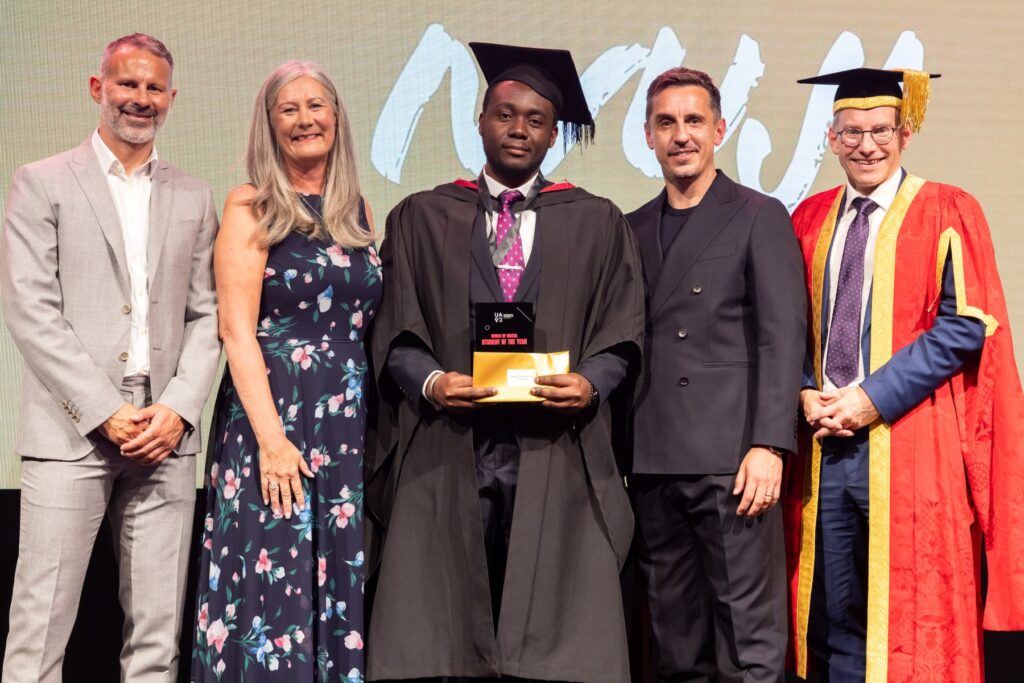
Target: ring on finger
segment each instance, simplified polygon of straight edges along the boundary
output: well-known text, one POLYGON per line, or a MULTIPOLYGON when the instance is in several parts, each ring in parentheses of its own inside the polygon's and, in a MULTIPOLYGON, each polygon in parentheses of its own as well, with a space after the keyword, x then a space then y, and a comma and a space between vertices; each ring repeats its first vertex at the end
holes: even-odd
POLYGON ((268 485, 268 489, 271 491, 276 491, 278 488, 278 483, 274 481, 271 481, 268 485))

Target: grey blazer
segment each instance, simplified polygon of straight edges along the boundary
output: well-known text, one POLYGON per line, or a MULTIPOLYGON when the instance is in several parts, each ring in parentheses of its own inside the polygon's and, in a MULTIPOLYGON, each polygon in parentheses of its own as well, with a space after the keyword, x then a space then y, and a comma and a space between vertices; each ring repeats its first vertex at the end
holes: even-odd
MULTIPOLYGON (((103 171, 88 139, 76 148, 17 169, 8 200, 0 245, 0 290, 4 320, 24 359, 16 452, 19 456, 56 460, 73 460, 84 456, 101 437, 93 431, 125 402, 119 390, 125 369, 130 331, 130 292, 122 229, 103 171)), ((188 455, 200 451, 199 423, 217 368, 220 355, 211 251, 218 224, 210 187, 159 159, 153 175, 147 252, 150 305, 150 380, 154 401, 167 405, 189 424, 176 452, 188 455)))

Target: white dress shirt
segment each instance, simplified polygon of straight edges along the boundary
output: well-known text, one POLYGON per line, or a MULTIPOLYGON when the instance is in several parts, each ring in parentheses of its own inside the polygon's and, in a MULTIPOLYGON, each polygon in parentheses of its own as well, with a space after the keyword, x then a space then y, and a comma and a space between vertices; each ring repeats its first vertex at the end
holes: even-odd
MULTIPOLYGON (((875 247, 880 228, 886 214, 894 202, 902 177, 902 170, 897 168, 896 172, 888 179, 882 183, 868 196, 858 192, 848 182, 845 193, 845 200, 833 239, 831 254, 829 260, 829 305, 828 309, 829 331, 831 331, 831 323, 837 292, 839 276, 847 234, 857 212, 852 205, 854 198, 866 196, 880 206, 868 216, 869 231, 865 249, 859 334, 863 329, 865 322, 864 318, 872 284, 875 247)), ((864 379, 863 351, 858 345, 858 375, 849 385, 857 387, 864 379)), ((823 361, 823 391, 836 390, 836 386, 824 372, 826 366, 828 345, 826 340, 823 361)))
MULTIPOLYGON (((523 212, 519 231, 524 259, 524 265, 528 264, 535 235, 536 213, 533 209, 523 212)), ((484 171, 483 175, 489 192, 492 197, 498 197, 501 192, 510 189, 517 189, 525 199, 539 174, 535 174, 527 182, 517 188, 509 188, 491 177, 484 171)), ((498 215, 498 211, 487 211, 486 216, 486 232, 489 243, 496 244, 495 229, 498 215)))
POLYGON ((106 145, 96 130, 92 138, 92 145, 105 176, 121 225, 131 293, 129 305, 131 318, 130 339, 124 377, 148 376, 150 368, 149 350, 147 253, 152 175, 156 167, 157 153, 154 147, 148 160, 127 176, 123 165, 106 145))
MULTIPOLYGON (((535 236, 536 213, 533 209, 522 212, 519 234, 521 240, 524 265, 528 264, 535 236)), ((487 174, 485 169, 483 176, 489 192, 492 197, 498 197, 501 192, 510 189, 517 189, 525 199, 539 174, 534 174, 526 183, 515 188, 509 188, 487 174)), ((432 383, 444 372, 436 370, 425 378, 421 391, 424 398, 436 408, 439 407, 431 398, 432 383)), ((490 244, 496 244, 495 226, 498 216, 498 211, 487 211, 485 215, 486 225, 486 234, 490 244)))

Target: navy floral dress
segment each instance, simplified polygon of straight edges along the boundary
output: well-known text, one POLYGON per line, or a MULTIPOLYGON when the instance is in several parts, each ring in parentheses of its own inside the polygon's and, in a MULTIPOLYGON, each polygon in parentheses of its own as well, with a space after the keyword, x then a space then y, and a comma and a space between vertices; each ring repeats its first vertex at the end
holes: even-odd
MULTIPOLYGON (((264 275, 257 332, 274 401, 289 440, 302 452, 315 478, 302 477, 308 509, 300 510, 295 503, 291 520, 276 515, 262 502, 256 438, 227 371, 217 397, 208 455, 207 510, 203 534, 192 667, 192 681, 336 681, 359 683, 363 680, 363 450, 366 419, 365 383, 369 378, 363 338, 378 304, 382 287, 380 261, 373 246, 352 250, 294 233, 270 249, 264 275)), ((303 201, 319 214, 320 197, 303 195, 303 201)))

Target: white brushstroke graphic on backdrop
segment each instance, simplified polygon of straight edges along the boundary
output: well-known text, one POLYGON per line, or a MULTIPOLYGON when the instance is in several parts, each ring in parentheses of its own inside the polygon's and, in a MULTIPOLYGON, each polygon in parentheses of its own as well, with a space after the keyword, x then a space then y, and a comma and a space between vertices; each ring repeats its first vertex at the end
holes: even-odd
MULTIPOLYGON (((657 35, 653 49, 638 45, 612 47, 600 55, 580 76, 581 85, 592 115, 596 119, 599 111, 636 73, 641 72, 645 75, 655 69, 654 75, 683 61, 685 53, 674 32, 664 27, 657 35)), ((557 144, 548 154, 542 166, 542 173, 549 174, 561 163, 567 152, 562 145, 557 144)), ((626 134, 627 128, 623 127, 623 151, 631 162, 636 165, 630 157, 633 147, 627 144, 626 134)), ((642 132, 643 114, 641 110, 639 135, 642 151, 648 153, 642 132)), ((627 113, 626 121, 631 120, 627 113)))
MULTIPOLYGON (((450 74, 450 112, 454 150, 461 166, 473 175, 479 172, 485 161, 476 123, 480 81, 473 58, 465 45, 451 37, 439 23, 428 26, 399 76, 380 113, 371 142, 371 162, 380 175, 395 184, 401 183, 401 171, 424 109, 439 90, 446 74, 450 74)), ((723 147, 738 130, 735 154, 739 182, 780 199, 791 210, 807 195, 827 151, 825 131, 830 122, 834 86, 811 86, 797 144, 782 179, 774 189, 765 189, 760 181, 763 164, 773 150, 770 131, 759 119, 749 116, 749 97, 766 71, 757 40, 741 34, 733 60, 721 82, 722 113, 728 124, 723 147)), ((623 122, 621 142, 624 158, 646 178, 660 177, 661 170, 652 151, 647 146, 643 131, 647 87, 658 74, 685 61, 686 51, 671 27, 660 28, 650 49, 639 44, 614 46, 601 53, 581 75, 581 83, 593 117, 637 74, 641 75, 623 122)), ((819 74, 865 65, 861 40, 850 31, 839 34, 820 65, 819 74)), ((884 67, 923 68, 924 46, 911 30, 901 33, 884 67)), ((559 166, 570 149, 558 143, 546 156, 541 171, 549 175, 559 166)))
POLYGON ((371 163, 383 177, 397 184, 401 182, 401 172, 420 118, 427 104, 440 87, 446 73, 450 72, 450 100, 451 122, 455 150, 461 164, 475 174, 482 168, 485 161, 475 119, 479 82, 476 65, 468 49, 449 35, 440 24, 433 24, 428 27, 399 76, 380 113, 371 143, 371 163))

